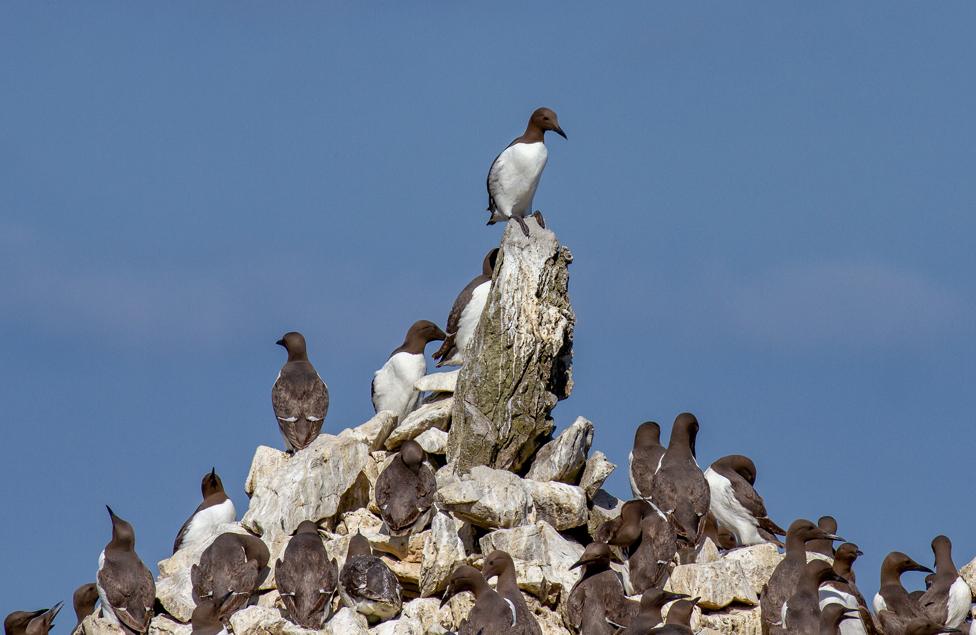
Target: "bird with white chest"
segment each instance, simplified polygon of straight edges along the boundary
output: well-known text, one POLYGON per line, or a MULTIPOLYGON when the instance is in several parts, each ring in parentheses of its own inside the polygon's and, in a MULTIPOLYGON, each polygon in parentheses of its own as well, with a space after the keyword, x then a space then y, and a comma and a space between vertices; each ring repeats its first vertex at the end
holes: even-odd
POLYGON ((516 219, 525 235, 530 235, 524 218, 532 213, 541 227, 546 227, 541 212, 531 213, 534 196, 548 159, 548 153, 544 141, 545 131, 552 131, 567 139, 560 126, 555 112, 548 108, 538 108, 532 114, 524 133, 513 141, 495 159, 490 167, 487 179, 487 188, 489 197, 488 210, 492 214, 487 224, 516 219))
POLYGON ((385 410, 394 412, 401 421, 419 405, 421 394, 414 386, 416 382, 427 374, 425 351, 426 345, 432 341, 443 341, 447 335, 435 324, 425 319, 416 322, 410 327, 402 344, 392 352, 385 364, 375 372, 371 388, 372 402, 376 413, 385 410))

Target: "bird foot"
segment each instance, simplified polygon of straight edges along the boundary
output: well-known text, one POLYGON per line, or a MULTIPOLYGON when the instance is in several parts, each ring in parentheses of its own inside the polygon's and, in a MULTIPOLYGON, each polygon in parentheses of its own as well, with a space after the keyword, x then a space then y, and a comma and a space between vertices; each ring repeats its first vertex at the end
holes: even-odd
POLYGON ((532 215, 536 220, 541 228, 545 229, 546 225, 542 214, 540 210, 536 210, 532 215))
POLYGON ((524 219, 520 216, 513 216, 512 218, 518 222, 522 231, 527 238, 530 234, 529 229, 524 219))

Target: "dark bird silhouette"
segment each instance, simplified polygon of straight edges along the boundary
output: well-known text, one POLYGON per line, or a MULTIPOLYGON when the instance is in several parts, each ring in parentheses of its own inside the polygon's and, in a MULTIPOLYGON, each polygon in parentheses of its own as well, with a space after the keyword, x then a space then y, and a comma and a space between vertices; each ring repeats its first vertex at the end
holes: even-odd
POLYGON ((86 617, 94 613, 96 609, 96 604, 99 598, 96 583, 87 583, 78 587, 73 594, 73 606, 77 620, 75 627, 76 628, 81 624, 86 617))
POLYGON ((681 413, 676 419, 673 425, 668 447, 661 459, 660 466, 652 479, 651 500, 673 523, 679 543, 679 549, 692 549, 698 544, 710 503, 710 492, 708 483, 696 460, 695 453, 695 444, 699 426, 697 419, 691 413, 681 413))
POLYGON ((272 405, 288 451, 293 452, 303 449, 309 445, 318 437, 328 411, 329 403, 329 394, 327 386, 308 359, 305 338, 299 332, 288 332, 276 343, 285 348, 288 354, 287 361, 282 367, 272 389, 272 405))
POLYGON ((402 604, 402 588, 397 578, 385 563, 373 554, 369 541, 358 532, 350 539, 345 562, 339 575, 339 592, 344 604, 367 617, 369 621, 374 622, 391 618, 400 611, 402 604))
POLYGON ((421 445, 412 439, 403 443, 398 453, 378 477, 375 486, 375 498, 381 516, 391 536, 404 536, 416 531, 421 531, 430 519, 436 488, 436 481, 430 468, 425 464, 426 454, 421 445))
POLYGON ((511 633, 519 635, 542 635, 542 630, 517 584, 514 561, 506 551, 496 550, 486 555, 482 570, 482 574, 486 581, 490 581, 492 577, 498 576, 496 591, 515 607, 516 623, 512 628, 511 633))
MULTIPOLYGON (((640 608, 640 604, 628 599, 620 575, 610 567, 612 554, 608 544, 601 542, 591 542, 585 549, 581 556, 570 568, 581 568, 581 576, 571 589, 567 599, 565 613, 571 625, 580 628, 588 611, 593 611, 600 607, 605 611, 602 617, 611 623, 620 626, 628 626, 640 608)), ((599 619, 592 623, 603 626, 599 619)))
POLYGON ((155 586, 153 576, 135 552, 135 533, 131 524, 114 514, 111 507, 107 507, 112 523, 112 537, 100 556, 96 582, 104 617, 135 633, 147 633, 152 617, 155 598, 155 586))
POLYGON ((331 601, 337 586, 339 573, 336 559, 330 559, 319 534, 317 524, 307 520, 300 523, 287 545, 282 558, 277 560, 275 566, 276 585, 291 621, 306 629, 321 630, 331 611, 331 601))
POLYGON ((63 603, 59 602, 49 609, 42 609, 34 611, 16 611, 7 615, 4 621, 4 629, 5 635, 46 635, 51 629, 55 618, 62 607, 63 603))
POLYGON ((490 587, 480 571, 468 565, 460 565, 452 572, 441 602, 442 607, 456 594, 465 591, 471 591, 476 602, 459 628, 457 635, 483 635, 511 633, 516 625, 516 611, 514 605, 490 587))
POLYGON ((637 428, 632 449, 629 456, 629 473, 632 492, 635 498, 647 498, 651 496, 651 487, 654 475, 657 471, 666 449, 660 442, 660 425, 653 421, 648 421, 641 424, 637 428))
POLYGON ((192 593, 194 601, 198 603, 206 599, 224 598, 217 608, 218 617, 225 625, 233 613, 244 607, 255 592, 261 580, 266 576, 270 553, 263 541, 253 536, 227 532, 220 535, 203 551, 199 564, 194 564, 191 568, 192 593))

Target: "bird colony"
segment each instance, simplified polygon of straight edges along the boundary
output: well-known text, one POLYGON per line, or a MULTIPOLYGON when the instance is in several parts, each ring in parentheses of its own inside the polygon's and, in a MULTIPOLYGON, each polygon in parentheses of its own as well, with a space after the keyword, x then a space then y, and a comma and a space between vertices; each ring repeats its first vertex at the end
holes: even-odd
MULTIPOLYGON (((581 416, 554 437, 553 407, 572 393, 573 312, 568 293, 569 250, 560 244, 531 204, 546 160, 545 131, 565 135, 551 109, 535 111, 525 132, 495 159, 488 175, 490 223, 508 220, 500 246, 483 257, 480 273, 459 293, 443 330, 432 321, 416 321, 372 379, 373 419, 346 429, 328 420, 329 390, 314 368, 302 334, 289 331, 278 341, 288 356, 272 389, 273 412, 283 438, 283 448, 257 447, 244 488, 250 505, 240 518, 215 468, 202 475, 202 502, 177 532, 172 555, 159 562, 155 580, 137 550, 136 528, 124 519, 125 501, 108 510, 105 550, 92 556, 94 581, 80 586, 72 598, 81 635, 188 634, 480 635, 739 634, 860 634, 915 635, 968 632, 976 561, 958 571, 946 536, 933 539, 934 571, 905 553, 893 552, 883 560, 880 591, 870 602, 859 592, 854 571, 860 548, 840 537, 834 518, 796 519, 785 529, 770 517, 756 488, 758 466, 746 455, 723 456, 702 469, 696 455, 696 440, 709 426, 688 412, 676 415, 664 443, 662 426, 652 420, 636 426, 628 467, 633 497, 622 501, 601 487, 616 466, 593 447, 595 425, 581 416), (907 571, 929 571, 925 589, 906 590, 900 576, 907 571), (425 351, 431 342, 442 342, 432 357, 453 370, 429 372, 425 351)), ((63 604, 50 609, 12 612, 3 623, 9 635, 48 633, 63 604)))

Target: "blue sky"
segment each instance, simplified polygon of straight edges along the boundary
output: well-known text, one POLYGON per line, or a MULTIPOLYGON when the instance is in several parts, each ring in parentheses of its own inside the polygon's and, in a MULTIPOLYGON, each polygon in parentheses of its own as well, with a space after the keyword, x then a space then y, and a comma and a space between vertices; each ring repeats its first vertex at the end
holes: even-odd
POLYGON ((398 4, 176 5, 7 3, 0 10, 0 292, 3 499, 1 611, 49 606, 94 577, 97 557, 110 533, 106 502, 136 526, 138 552, 150 566, 168 554, 179 525, 199 501, 199 478, 214 464, 241 512, 247 507, 242 485, 256 445, 280 445, 269 390, 284 356, 274 342, 286 330, 301 330, 333 397, 326 428, 331 433, 368 419, 370 377, 417 318, 444 322, 453 299, 500 237, 500 226, 486 227, 484 176, 495 154, 521 132, 532 109, 543 104, 557 111, 570 140, 550 139, 550 161, 535 202, 573 254, 571 293, 577 315, 574 394, 554 411, 560 426, 583 414, 596 423, 595 445, 621 466, 607 487, 626 496, 626 458, 635 425, 649 418, 669 424, 684 409, 699 415, 699 462, 736 452, 753 456, 770 513, 779 523, 831 513, 867 554, 856 565, 862 590, 874 593, 882 555, 896 548, 930 564, 929 540, 940 532, 952 537, 958 566, 976 556, 970 481, 974 406, 974 211, 976 8, 965 2, 757 3, 749 6, 715 3, 402 5, 398 4))

